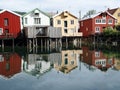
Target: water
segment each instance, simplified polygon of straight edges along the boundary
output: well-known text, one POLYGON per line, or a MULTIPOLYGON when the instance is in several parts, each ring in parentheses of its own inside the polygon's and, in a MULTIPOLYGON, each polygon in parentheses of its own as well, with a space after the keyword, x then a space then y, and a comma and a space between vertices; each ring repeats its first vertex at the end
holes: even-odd
POLYGON ((95 49, 84 46, 81 49, 77 50, 63 50, 59 52, 43 53, 38 54, 30 53, 13 52, 1 53, 0 56, 0 90, 119 90, 120 86, 119 84, 120 82, 119 75, 120 77, 120 63, 119 52, 114 48, 115 49, 109 48, 109 49, 104 47, 104 49, 95 49))

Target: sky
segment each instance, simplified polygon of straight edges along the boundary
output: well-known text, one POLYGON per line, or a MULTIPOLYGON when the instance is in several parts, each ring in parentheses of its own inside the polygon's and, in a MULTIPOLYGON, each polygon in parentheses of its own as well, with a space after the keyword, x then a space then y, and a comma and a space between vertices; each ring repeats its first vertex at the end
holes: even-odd
POLYGON ((46 12, 61 12, 65 10, 67 10, 76 16, 79 17, 79 11, 81 11, 81 16, 83 16, 87 11, 95 9, 93 10, 96 10, 98 12, 106 10, 109 8, 112 8, 110 9, 120 7, 120 0, 0 0, 0 9, 7 9, 15 11, 19 11, 28 12, 36 8, 38 8, 43 11, 46 12))

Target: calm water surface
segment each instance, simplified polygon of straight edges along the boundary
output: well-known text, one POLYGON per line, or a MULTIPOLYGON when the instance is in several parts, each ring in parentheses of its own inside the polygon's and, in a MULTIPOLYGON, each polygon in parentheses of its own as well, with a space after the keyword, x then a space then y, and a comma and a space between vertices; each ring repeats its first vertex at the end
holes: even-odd
POLYGON ((91 50, 87 47, 82 47, 81 49, 77 50, 63 50, 59 52, 44 53, 40 54, 28 53, 24 55, 19 54, 15 52, 11 52, 3 53, 0 54, 0 90, 120 90, 120 78, 119 80, 120 74, 120 59, 118 58, 119 54, 118 52, 113 54, 114 53, 110 54, 100 50, 91 50))

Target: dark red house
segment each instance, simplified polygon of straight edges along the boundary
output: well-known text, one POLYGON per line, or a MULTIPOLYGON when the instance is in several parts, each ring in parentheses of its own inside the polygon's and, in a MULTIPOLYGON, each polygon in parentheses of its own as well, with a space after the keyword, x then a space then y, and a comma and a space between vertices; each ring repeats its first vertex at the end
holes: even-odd
POLYGON ((21 57, 16 53, 4 53, 0 54, 0 75, 4 76, 6 78, 10 78, 14 75, 20 72, 21 72, 21 65, 22 61, 21 63, 21 57))
POLYGON ((97 14, 84 19, 79 21, 79 24, 80 30, 78 31, 82 32, 84 37, 91 35, 95 35, 94 34, 103 32, 103 29, 107 27, 112 27, 113 28, 114 27, 116 22, 116 18, 112 16, 109 12, 105 11, 107 12, 102 12, 97 14))
POLYGON ((12 11, 8 10, 3 10, 1 11, 0 12, 0 38, 4 38, 4 36, 9 36, 7 37, 13 36, 11 37, 15 38, 21 33, 21 29, 22 25, 21 16, 18 14, 12 11))
POLYGON ((81 56, 82 61, 86 63, 91 66, 95 66, 96 67, 102 71, 106 71, 111 67, 113 66, 115 62, 114 58, 109 58, 102 53, 102 51, 93 50, 89 50, 89 48, 87 47, 82 47, 83 53, 81 56))

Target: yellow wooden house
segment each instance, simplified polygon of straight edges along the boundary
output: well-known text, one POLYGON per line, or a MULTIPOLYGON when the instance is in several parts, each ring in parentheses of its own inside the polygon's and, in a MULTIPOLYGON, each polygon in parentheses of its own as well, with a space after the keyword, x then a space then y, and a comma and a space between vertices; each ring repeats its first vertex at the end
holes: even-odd
POLYGON ((68 11, 64 11, 62 12, 57 14, 52 17, 52 23, 53 27, 60 27, 62 32, 62 37, 70 37, 75 36, 73 37, 78 36, 82 36, 82 33, 78 32, 78 18, 69 12, 68 11))
POLYGON ((117 19, 116 24, 116 25, 120 25, 120 8, 109 9, 109 7, 107 11, 117 19))

